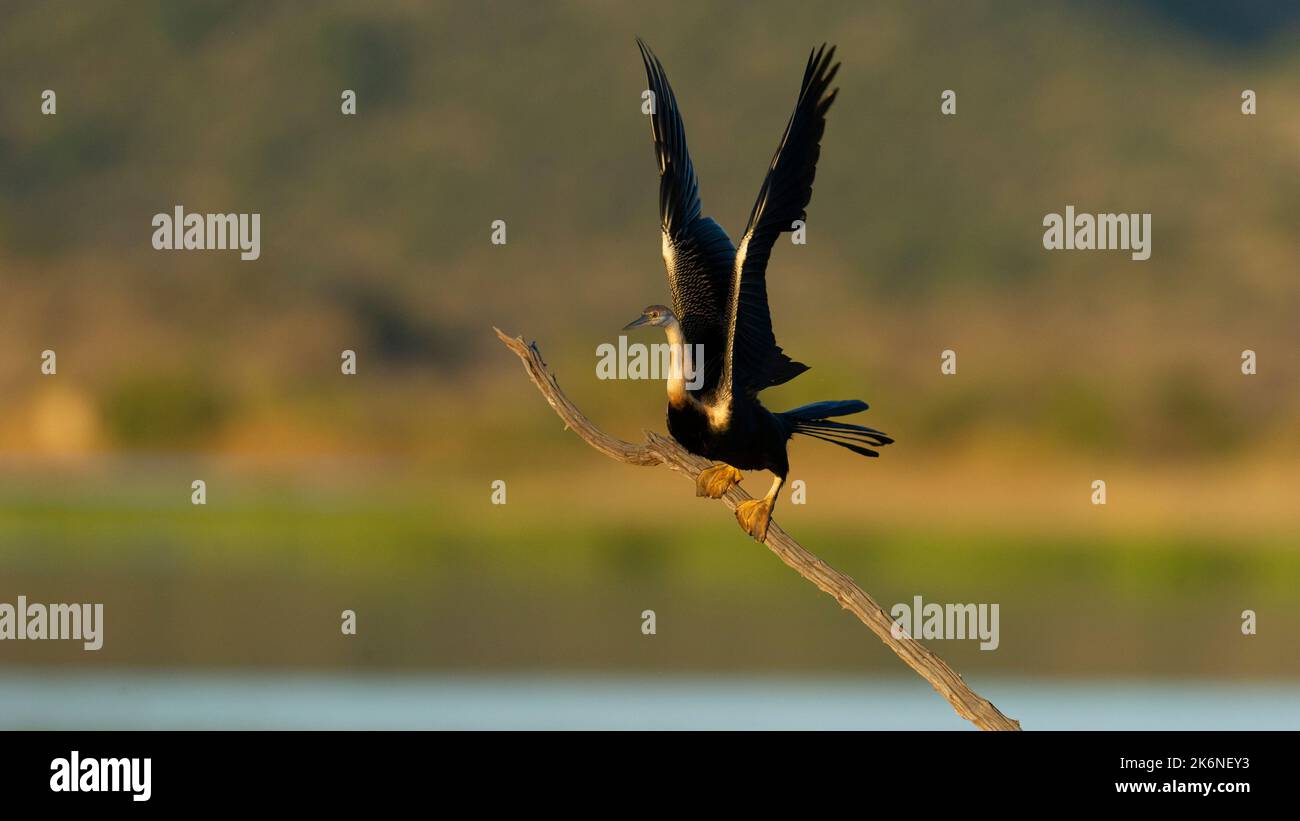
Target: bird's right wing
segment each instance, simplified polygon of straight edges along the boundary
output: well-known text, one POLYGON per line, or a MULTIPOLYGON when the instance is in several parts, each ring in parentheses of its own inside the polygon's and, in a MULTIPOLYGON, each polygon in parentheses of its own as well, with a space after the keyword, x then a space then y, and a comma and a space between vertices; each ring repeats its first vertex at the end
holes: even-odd
POLYGON ((672 296, 673 307, 688 343, 705 345, 705 361, 714 366, 706 369, 706 381, 712 382, 723 354, 724 317, 736 251, 729 237, 712 218, 702 217, 698 183, 686 143, 683 123, 676 100, 661 63, 639 37, 637 41, 643 58, 650 90, 653 94, 652 133, 660 177, 659 209, 662 229, 662 250, 672 296))
POLYGON ((840 65, 832 65, 835 49, 823 47, 810 54, 797 103, 760 191, 738 250, 728 301, 728 325, 721 388, 736 397, 788 381, 808 368, 785 355, 774 338, 764 276, 770 254, 779 234, 792 230, 794 221, 806 219, 827 113, 835 98, 836 90, 827 93, 840 65))

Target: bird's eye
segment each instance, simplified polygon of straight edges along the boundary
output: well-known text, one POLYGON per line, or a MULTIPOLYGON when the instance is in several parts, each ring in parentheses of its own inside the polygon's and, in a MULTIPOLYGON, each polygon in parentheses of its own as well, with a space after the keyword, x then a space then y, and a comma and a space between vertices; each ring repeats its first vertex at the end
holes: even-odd
POLYGON ((649 315, 650 315, 651 318, 658 318, 659 316, 659 312, 657 311, 651 311, 649 315))

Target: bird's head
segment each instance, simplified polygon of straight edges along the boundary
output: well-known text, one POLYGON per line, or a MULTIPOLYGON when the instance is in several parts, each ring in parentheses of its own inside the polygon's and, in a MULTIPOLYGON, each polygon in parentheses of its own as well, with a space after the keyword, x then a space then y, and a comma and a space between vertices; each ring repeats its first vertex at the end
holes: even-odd
POLYGON ((662 327, 670 325, 676 318, 669 307, 661 305, 651 305, 644 309, 639 317, 626 325, 623 330, 630 330, 645 327, 662 327))

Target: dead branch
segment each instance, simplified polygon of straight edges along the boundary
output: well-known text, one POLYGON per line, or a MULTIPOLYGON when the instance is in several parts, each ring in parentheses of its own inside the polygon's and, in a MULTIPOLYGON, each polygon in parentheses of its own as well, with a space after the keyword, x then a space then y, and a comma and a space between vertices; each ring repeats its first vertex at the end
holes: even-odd
MULTIPOLYGON (((895 639, 892 631, 893 621, 879 605, 849 577, 837 571, 805 549, 773 521, 768 529, 765 545, 785 563, 837 601, 860 620, 909 666, 932 685, 953 707, 959 715, 985 730, 1020 730, 1019 722, 1004 716, 993 704, 972 691, 955 671, 918 641, 906 635, 895 639)), ((640 466, 664 465, 694 480, 699 472, 710 465, 708 461, 684 450, 672 439, 647 431, 646 445, 636 445, 608 435, 593 425, 561 391, 553 375, 549 374, 535 344, 526 344, 521 337, 512 338, 494 328, 501 341, 519 356, 530 378, 565 424, 592 447, 613 459, 640 466)), ((752 498, 737 485, 723 497, 724 504, 733 511, 739 503, 752 498)))

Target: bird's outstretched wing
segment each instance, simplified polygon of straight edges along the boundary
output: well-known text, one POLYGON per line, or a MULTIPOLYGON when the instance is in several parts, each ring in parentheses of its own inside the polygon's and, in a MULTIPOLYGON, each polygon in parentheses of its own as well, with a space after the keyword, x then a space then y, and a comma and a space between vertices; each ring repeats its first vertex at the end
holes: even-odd
POLYGON ((728 302, 729 315, 722 387, 733 394, 753 393, 788 381, 807 369, 806 365, 791 360, 775 342, 765 284, 765 270, 776 239, 783 232, 791 231, 793 221, 806 219, 805 209, 810 201, 826 114, 838 91, 827 92, 840 64, 831 65, 835 49, 823 46, 810 55, 796 107, 772 161, 739 246, 728 302))
POLYGON ((717 381, 725 346, 726 308, 735 257, 735 249, 729 237, 713 219, 701 216, 701 204, 695 172, 687 148, 683 123, 678 105, 661 63, 645 44, 637 38, 654 102, 650 121, 660 177, 659 209, 663 236, 662 248, 674 309, 688 344, 703 344, 706 364, 704 391, 717 381))

